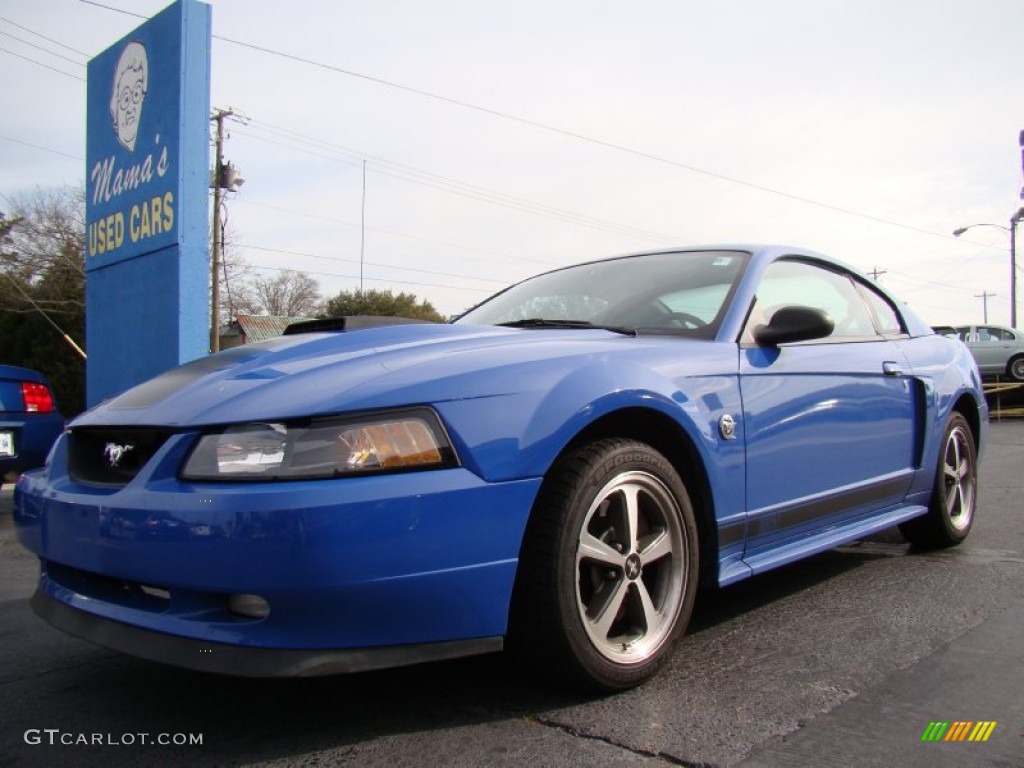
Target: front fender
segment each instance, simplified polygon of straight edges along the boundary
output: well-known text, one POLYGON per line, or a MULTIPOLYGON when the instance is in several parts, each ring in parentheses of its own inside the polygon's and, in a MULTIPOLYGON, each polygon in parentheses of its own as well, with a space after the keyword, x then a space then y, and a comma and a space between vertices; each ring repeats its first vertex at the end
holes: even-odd
POLYGON ((904 351, 911 364, 911 376, 920 383, 919 390, 922 401, 917 417, 921 443, 920 466, 909 493, 910 499, 918 495, 923 499, 930 494, 934 484, 942 436, 953 410, 967 397, 976 410, 978 432, 976 436, 979 461, 986 442, 988 418, 988 407, 984 394, 981 378, 975 361, 963 344, 940 336, 929 336, 902 342, 904 351))
POLYGON ((742 414, 736 374, 704 375, 695 373, 684 361, 653 367, 630 361, 601 359, 569 371, 544 387, 527 389, 519 393, 442 402, 435 405, 453 433, 457 449, 466 466, 490 482, 543 477, 561 453, 584 430, 607 415, 629 409, 647 409, 674 423, 699 455, 715 495, 715 508, 719 517, 742 512, 744 491, 742 414), (732 415, 738 426, 733 439, 724 439, 719 430, 719 421, 724 414, 732 415))

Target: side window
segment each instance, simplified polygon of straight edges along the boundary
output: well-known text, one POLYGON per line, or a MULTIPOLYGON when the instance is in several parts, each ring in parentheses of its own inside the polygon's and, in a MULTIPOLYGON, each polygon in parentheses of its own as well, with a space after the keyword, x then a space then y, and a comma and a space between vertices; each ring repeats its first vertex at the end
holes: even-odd
POLYGON ((978 332, 978 340, 984 342, 992 342, 1013 341, 1013 336, 1007 331, 997 327, 979 326, 977 330, 978 332))
POLYGON ((885 335, 902 334, 905 330, 900 315, 890 302, 869 285, 857 281, 856 285, 859 292, 866 302, 875 322, 875 326, 878 332, 885 335))
POLYGON ((867 306, 849 276, 811 263, 794 260, 780 260, 769 266, 757 291, 755 302, 741 338, 742 342, 753 342, 753 328, 769 321, 776 310, 786 306, 800 305, 824 310, 834 322, 835 329, 829 338, 843 338, 872 337, 877 335, 867 306))

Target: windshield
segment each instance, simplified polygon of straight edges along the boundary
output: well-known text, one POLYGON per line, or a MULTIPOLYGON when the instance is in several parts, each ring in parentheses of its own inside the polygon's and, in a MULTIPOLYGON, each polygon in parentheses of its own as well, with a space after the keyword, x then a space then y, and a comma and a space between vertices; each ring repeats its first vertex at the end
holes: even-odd
POLYGON ((684 251, 633 256, 588 263, 543 274, 515 285, 466 313, 455 322, 470 324, 510 325, 522 327, 595 327, 676 333, 713 339, 749 254, 737 251, 684 251))

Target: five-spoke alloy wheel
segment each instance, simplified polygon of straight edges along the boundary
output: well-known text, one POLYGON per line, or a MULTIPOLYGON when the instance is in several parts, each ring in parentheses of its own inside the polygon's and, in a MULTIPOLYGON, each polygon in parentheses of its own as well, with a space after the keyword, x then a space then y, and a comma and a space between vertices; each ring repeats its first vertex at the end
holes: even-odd
POLYGON ((627 439, 609 439, 590 444, 568 455, 556 466, 542 490, 523 546, 513 614, 512 644, 548 671, 575 679, 591 689, 618 690, 638 685, 654 674, 666 660, 676 637, 686 628, 697 588, 698 558, 697 528, 690 499, 676 470, 666 458, 646 444, 627 439))
POLYGON ((575 555, 577 608, 584 630, 597 651, 610 660, 624 663, 647 657, 667 640, 674 626, 684 587, 685 536, 677 503, 668 489, 656 476, 647 472, 635 471, 618 474, 600 490, 585 515, 575 555))

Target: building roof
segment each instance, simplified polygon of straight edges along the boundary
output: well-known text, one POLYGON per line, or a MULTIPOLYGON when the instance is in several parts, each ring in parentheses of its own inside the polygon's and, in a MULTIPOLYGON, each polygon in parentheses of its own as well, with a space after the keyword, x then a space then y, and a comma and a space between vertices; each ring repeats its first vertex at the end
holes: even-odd
POLYGON ((258 342, 281 336, 287 326, 293 323, 311 320, 310 317, 262 316, 252 315, 237 315, 233 324, 237 324, 239 331, 244 334, 247 342, 258 342))

